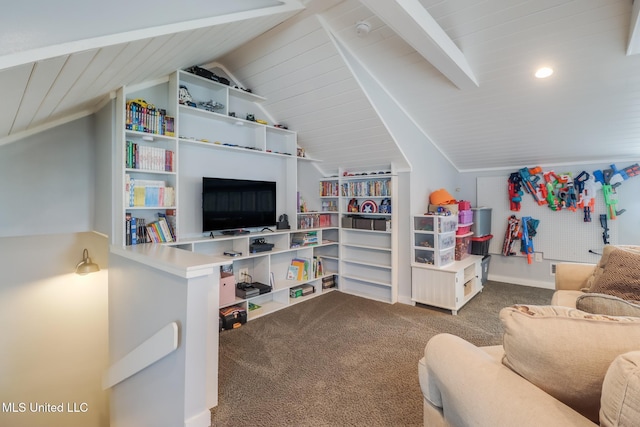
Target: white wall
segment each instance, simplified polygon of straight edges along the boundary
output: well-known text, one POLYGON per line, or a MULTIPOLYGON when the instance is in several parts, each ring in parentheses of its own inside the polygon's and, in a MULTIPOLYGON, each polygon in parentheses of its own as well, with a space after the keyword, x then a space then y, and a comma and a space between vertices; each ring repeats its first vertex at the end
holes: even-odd
MULTIPOLYGON (((108 243, 106 237, 86 231, 92 230, 95 215, 93 189, 110 187, 110 183, 95 183, 94 117, 87 117, 16 142, 0 147, 0 198, 4 207, 0 211, 0 269, 3 273, 0 285, 0 320, 6 328, 0 338, 0 401, 26 405, 26 413, 0 413, 0 424, 15 426, 101 426, 109 424, 108 393, 101 391, 101 376, 107 364, 108 349, 107 320, 107 257, 108 243), (85 413, 30 413, 30 403, 60 405, 87 404, 85 413), (101 271, 84 277, 74 274, 75 266, 82 259, 83 248, 89 249, 91 258, 100 265, 101 271)), ((110 194, 102 205, 110 205, 110 194)))
POLYGON ((180 209, 178 223, 180 238, 185 238, 202 236, 202 177, 213 177, 273 181, 277 182, 277 215, 285 212, 287 190, 286 181, 290 179, 296 182, 296 174, 294 169, 292 176, 288 176, 286 162, 296 160, 287 157, 262 155, 240 150, 228 150, 195 146, 188 144, 181 144, 179 151, 179 166, 180 174, 178 186, 178 193, 180 209))
POLYGON ((393 209, 398 209, 399 221, 399 254, 399 286, 398 293, 400 302, 411 303, 411 272, 410 268, 411 258, 410 216, 415 213, 422 213, 427 211, 429 194, 440 188, 445 188, 456 197, 455 191, 458 186, 458 172, 444 156, 438 151, 433 143, 388 93, 380 82, 351 54, 345 50, 344 54, 356 78, 366 93, 388 130, 411 165, 411 171, 400 171, 398 178, 399 194, 393 196, 393 209))
POLYGON ((101 389, 101 376, 108 363, 107 332, 107 239, 94 233, 66 233, 21 237, 0 237, 0 269, 3 273, 0 285, 0 322, 5 330, 0 336, 0 399, 3 404, 14 403, 16 411, 24 403, 25 413, 0 413, 0 424, 4 426, 23 427, 75 426, 80 427, 109 425, 108 394, 101 389), (75 266, 82 259, 83 248, 88 248, 92 260, 100 265, 102 271, 85 276, 74 274, 75 266), (64 413, 31 412, 30 405, 43 404, 58 405, 63 403, 64 413), (75 406, 87 412, 68 412, 68 403, 71 409, 75 406))
POLYGON ((76 121, 54 128, 20 141, 0 146, 0 199, 4 205, 0 212, 0 236, 14 236, 80 232, 92 229, 94 199, 93 195, 95 163, 93 137, 93 117, 86 117, 76 121))

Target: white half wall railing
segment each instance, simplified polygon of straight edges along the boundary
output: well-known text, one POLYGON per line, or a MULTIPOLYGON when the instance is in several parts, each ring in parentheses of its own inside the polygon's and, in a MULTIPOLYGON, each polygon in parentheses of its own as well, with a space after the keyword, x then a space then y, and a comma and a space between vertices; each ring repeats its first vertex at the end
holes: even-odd
POLYGON ((104 390, 112 387, 137 373, 159 360, 176 350, 178 346, 178 332, 179 330, 177 322, 172 322, 164 327, 142 343, 110 367, 103 376, 102 385, 104 390))

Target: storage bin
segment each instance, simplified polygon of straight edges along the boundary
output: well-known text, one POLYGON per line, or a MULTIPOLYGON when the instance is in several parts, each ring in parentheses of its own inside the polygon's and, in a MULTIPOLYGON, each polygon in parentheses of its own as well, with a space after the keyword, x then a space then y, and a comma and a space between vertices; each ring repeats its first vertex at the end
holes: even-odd
POLYGON ((220 277, 219 294, 219 305, 222 306, 228 305, 234 303, 236 298, 235 291, 236 280, 233 274, 228 275, 220 277))
POLYGON ((354 218, 352 217, 351 217, 346 216, 342 217, 342 228, 354 228, 354 218))
POLYGON ((414 217, 414 229, 417 231, 425 231, 434 232, 434 224, 437 220, 434 216, 430 216, 424 215, 426 216, 418 216, 414 217))
POLYGON ((473 223, 468 223, 470 224, 459 224, 456 231, 456 235, 463 235, 467 234, 471 232, 472 224, 473 223))
POLYGON ((388 220, 384 218, 376 218, 372 219, 372 229, 378 231, 391 231, 391 222, 388 220))
POLYGON ((456 236, 455 255, 455 261, 459 261, 465 258, 470 255, 471 251, 471 234, 464 236, 456 236))
POLYGON ((471 208, 471 202, 462 200, 458 202, 458 206, 460 211, 464 211, 472 209, 471 208))
POLYGON ((459 211, 458 216, 458 220, 459 224, 471 224, 473 221, 473 211, 469 209, 470 210, 463 210, 459 211))
POLYGON ((414 239, 414 245, 417 246, 428 248, 433 248, 435 247, 434 242, 435 235, 433 234, 420 234, 416 233, 414 239))
POLYGON ((368 230, 373 230, 372 219, 368 218, 355 218, 354 223, 354 228, 359 229, 368 230))
POLYGON ((452 247, 456 244, 455 233, 453 232, 449 232, 451 233, 446 233, 438 234, 438 249, 440 250, 447 249, 452 247))
POLYGON ((481 282, 483 286, 487 281, 488 279, 488 272, 491 255, 487 255, 482 259, 481 264, 481 271, 482 269, 481 276, 481 282))
POLYGON ((439 216, 439 222, 438 233, 443 233, 455 231, 457 227, 457 216, 439 216))
POLYGON ((437 254, 436 259, 436 265, 440 267, 453 263, 455 260, 455 248, 452 248, 447 250, 441 251, 437 254))
POLYGON ((486 207, 479 207, 477 208, 471 208, 474 214, 473 225, 471 231, 475 232, 473 236, 480 237, 492 234, 491 233, 491 216, 492 208, 486 207))
POLYGON ((490 241, 493 236, 489 234, 485 236, 480 237, 476 237, 475 235, 471 238, 472 242, 471 249, 471 253, 475 255, 480 255, 484 256, 488 255, 490 243, 490 241))

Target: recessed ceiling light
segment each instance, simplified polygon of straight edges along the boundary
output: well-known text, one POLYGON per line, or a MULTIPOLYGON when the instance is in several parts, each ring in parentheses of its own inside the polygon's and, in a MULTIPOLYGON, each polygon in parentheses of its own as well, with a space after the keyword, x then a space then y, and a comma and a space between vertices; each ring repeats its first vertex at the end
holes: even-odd
POLYGON ((538 69, 535 73, 535 77, 542 79, 542 78, 546 78, 552 75, 553 73, 553 69, 548 67, 543 67, 538 69))

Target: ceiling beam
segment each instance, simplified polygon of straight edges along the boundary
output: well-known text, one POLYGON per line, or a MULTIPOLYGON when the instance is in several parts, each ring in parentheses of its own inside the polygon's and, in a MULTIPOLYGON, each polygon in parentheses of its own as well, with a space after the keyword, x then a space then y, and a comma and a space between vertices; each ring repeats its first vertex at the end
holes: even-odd
POLYGON ((467 89, 478 87, 478 83, 464 55, 451 39, 421 4, 418 0, 359 0, 366 6, 437 69, 456 86, 461 89, 467 89))
POLYGON ((0 70, 9 68, 58 56, 67 55, 87 50, 102 48, 112 45, 131 42, 185 31, 189 31, 239 21, 266 16, 280 14, 283 22, 293 13, 298 13, 305 8, 299 0, 280 0, 277 5, 226 14, 201 18, 189 21, 179 22, 154 26, 79 40, 22 51, 18 51, 7 55, 0 55, 0 70))
POLYGON ((632 55, 640 53, 640 1, 634 0, 633 2, 632 9, 630 27, 628 44, 627 49, 627 55, 632 55))

